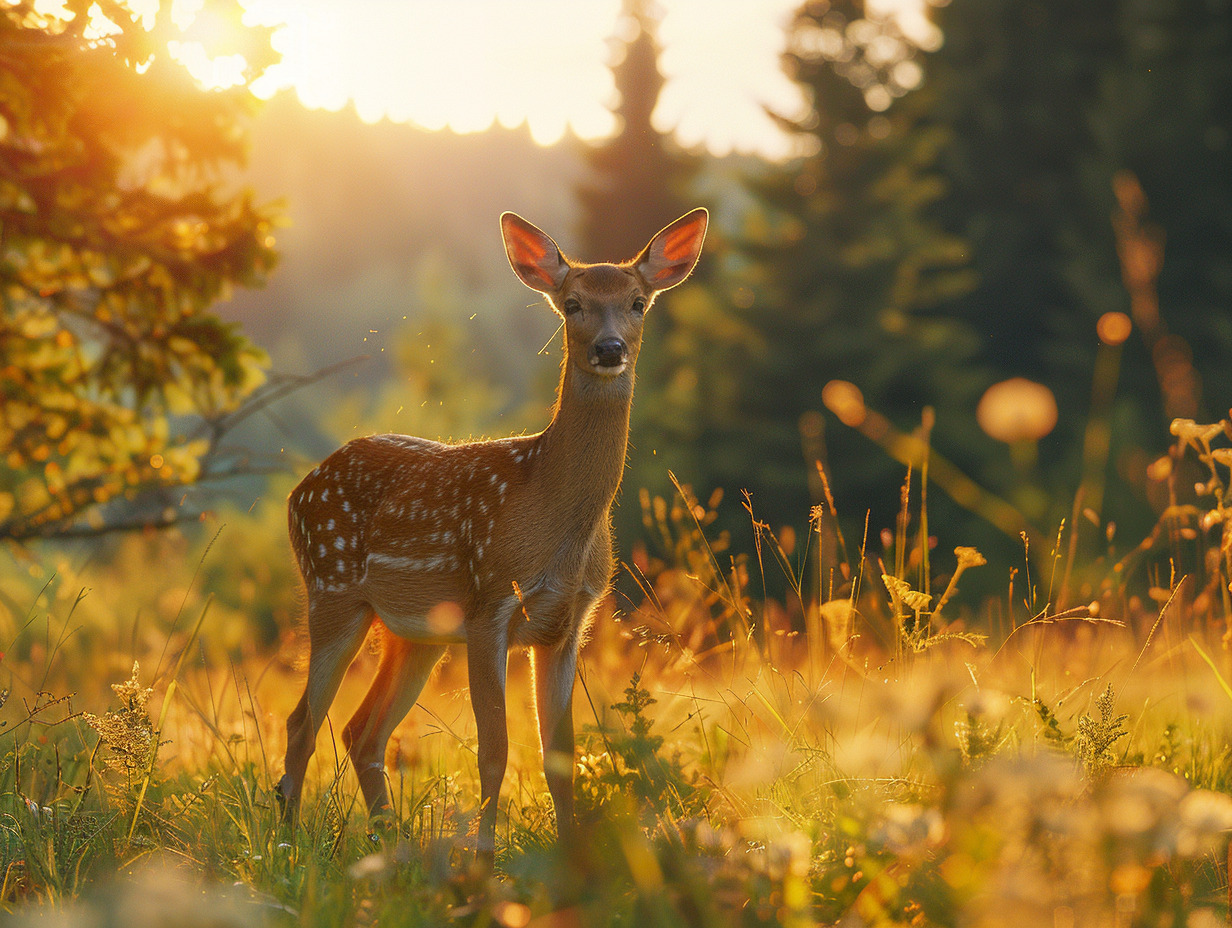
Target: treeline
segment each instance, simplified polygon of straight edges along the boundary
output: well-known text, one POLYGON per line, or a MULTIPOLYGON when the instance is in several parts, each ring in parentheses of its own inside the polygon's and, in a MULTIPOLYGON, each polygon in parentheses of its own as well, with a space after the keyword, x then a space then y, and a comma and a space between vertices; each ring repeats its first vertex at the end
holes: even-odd
POLYGON ((1226 365, 1232 354, 1232 97, 1232 8, 1212 0, 1052 2, 957 0, 931 10, 935 34, 907 35, 895 20, 870 18, 859 0, 805 3, 789 23, 783 65, 812 109, 784 122, 804 156, 783 164, 681 151, 650 119, 662 85, 653 15, 636 2, 627 11, 640 25, 614 59, 622 132, 603 144, 540 148, 516 129, 461 137, 393 125, 363 126, 352 113, 306 113, 289 99, 274 101, 252 122, 254 196, 233 191, 246 117, 240 90, 201 105, 176 81, 181 120, 209 111, 227 145, 187 123, 168 176, 215 179, 169 197, 163 188, 106 204, 123 162, 159 131, 156 124, 98 120, 90 85, 171 100, 134 68, 151 41, 128 22, 109 48, 54 26, 24 3, 4 12, 0 42, 39 63, 41 112, 66 114, 54 126, 33 107, 7 109, 3 157, 11 170, 5 210, 6 362, 26 366, 0 397, 10 431, 0 502, 11 535, 189 518, 215 497, 183 493, 186 479, 294 470, 352 434, 386 428, 456 438, 540 427, 556 378, 552 317, 510 281, 496 233, 496 215, 510 207, 561 233, 562 245, 586 259, 618 258, 692 205, 709 205, 716 219, 699 273, 657 305, 647 322, 620 535, 625 554, 642 531, 637 489, 670 494, 669 468, 706 499, 716 486, 727 492, 720 523, 751 549, 751 528, 739 491, 748 490, 756 519, 802 529, 830 486, 839 513, 857 535, 869 510, 872 539, 894 523, 906 461, 925 439, 935 451, 929 505, 949 544, 1013 547, 1078 515, 1089 544, 1140 540, 1170 491, 1147 476, 1173 417, 1217 418, 1228 405, 1226 365), (181 251, 166 288, 135 288, 156 232, 181 251), (273 365, 208 310, 210 302, 266 275, 272 228, 282 260, 267 286, 219 304, 218 313, 272 353, 273 365), (194 252, 229 257, 197 300, 174 301, 194 252), (57 435, 40 433, 39 383, 57 383, 57 435), (301 390, 295 376, 361 355, 372 360, 301 390), (247 215, 263 224, 247 250, 218 251, 247 215), (88 474, 73 457, 78 426, 98 449, 88 474), (63 161, 38 161, 24 139, 59 145, 63 161), (122 374, 137 361, 150 383, 126 393, 122 374), (140 407, 104 424, 97 400, 140 407), (136 206, 127 240, 108 231, 136 206), (1044 387, 986 391, 1016 377, 1044 387), (85 68, 108 76, 92 85, 73 80, 85 68), (268 455, 239 455, 231 437, 268 455))
MULTIPOLYGON (((841 514, 857 527, 871 508, 873 532, 894 522, 910 439, 923 437, 973 485, 936 466, 929 505, 949 536, 941 541, 1021 548, 1018 531, 1045 538, 1078 513, 1085 543, 1099 551, 1115 531, 1126 548, 1138 542, 1168 500, 1168 487, 1146 473, 1165 445, 1172 417, 1219 418, 1229 402, 1227 367, 1232 354, 1232 97, 1232 7, 1200 0, 1082 3, 958 0, 932 10, 938 35, 909 38, 894 20, 868 18, 859 0, 805 3, 789 26, 783 65, 814 108, 805 118, 783 122, 811 155, 742 172, 740 193, 749 203, 720 245, 721 267, 669 301, 652 344, 662 354, 644 373, 638 409, 644 421, 640 450, 660 449, 633 481, 650 484, 666 459, 699 488, 750 489, 757 518, 800 527, 825 494, 816 463, 824 465, 841 514), (1055 400, 1056 427, 1007 437, 975 413, 990 386, 1016 377, 1044 385, 1055 400)), ((1041 415, 1039 390, 992 393, 980 415, 1025 419, 1041 415)), ((676 152, 672 158, 694 169, 694 190, 705 189, 708 162, 676 152)), ((596 157, 596 168, 620 178, 620 169, 596 157)))

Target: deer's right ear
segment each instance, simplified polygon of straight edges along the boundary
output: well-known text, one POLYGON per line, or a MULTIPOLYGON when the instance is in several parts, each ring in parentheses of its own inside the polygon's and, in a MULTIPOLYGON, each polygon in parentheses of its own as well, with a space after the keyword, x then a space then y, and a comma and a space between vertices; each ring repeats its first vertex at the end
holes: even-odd
POLYGON ((504 212, 500 219, 503 239, 508 259, 514 272, 527 287, 542 293, 555 293, 563 283, 570 268, 556 244, 547 234, 513 212, 504 212))

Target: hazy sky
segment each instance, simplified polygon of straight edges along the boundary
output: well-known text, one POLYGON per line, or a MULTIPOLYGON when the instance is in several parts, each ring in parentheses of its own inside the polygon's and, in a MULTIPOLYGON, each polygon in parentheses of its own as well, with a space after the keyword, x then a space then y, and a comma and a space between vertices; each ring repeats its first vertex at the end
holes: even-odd
MULTIPOLYGON (((307 106, 337 108, 352 99, 363 119, 409 120, 431 129, 448 127, 461 132, 482 130, 496 121, 509 127, 527 122, 536 141, 546 144, 558 140, 567 128, 586 138, 609 134, 614 126, 609 108, 617 100, 609 65, 617 46, 611 38, 621 27, 621 0, 453 0, 449 3, 368 0, 346 5, 330 0, 246 0, 254 21, 287 23, 274 40, 284 62, 269 74, 267 85, 293 86, 307 106)), ((800 107, 800 98, 777 64, 783 41, 782 24, 796 0, 669 0, 662 4, 661 67, 668 79, 656 117, 663 129, 675 127, 685 144, 705 143, 718 153, 734 148, 779 153, 784 142, 763 110, 764 103, 789 112, 800 107)))
MULTIPOLYGON (((610 66, 621 44, 613 38, 629 27, 619 0, 241 0, 247 24, 279 25, 273 44, 283 57, 254 89, 263 96, 291 86, 308 107, 338 109, 352 101, 362 119, 409 121, 430 129, 478 132, 497 122, 510 127, 526 123, 537 142, 550 145, 568 131, 588 139, 609 134, 614 125, 610 109, 617 101, 610 66)), ((784 25, 801 0, 658 0, 661 67, 667 81, 654 117, 660 130, 673 130, 687 146, 704 145, 716 154, 754 152, 773 157, 788 154, 788 141, 765 112, 766 107, 790 116, 799 113, 804 104, 794 84, 782 73, 779 58, 785 43, 784 25)), ((921 10, 949 0, 867 0, 869 11, 894 11, 907 33, 926 45, 935 33, 921 10)), ((187 44, 174 50, 202 81, 222 85, 235 82, 243 59, 209 59, 202 46, 187 44)), ((173 17, 198 37, 222 37, 236 25, 196 16, 203 0, 174 0, 173 17)), ((136 9, 157 8, 158 0, 130 0, 136 9)), ((61 0, 39 0, 41 6, 56 6, 61 0)))
MULTIPOLYGON (((243 0, 252 22, 285 24, 274 39, 284 61, 268 73, 261 92, 291 85, 309 107, 339 108, 352 100, 363 118, 411 121, 430 129, 448 127, 461 132, 482 130, 497 122, 507 126, 528 123, 534 138, 545 145, 555 141, 568 129, 585 138, 607 135, 614 126, 609 108, 617 100, 609 66, 617 46, 612 37, 622 29, 621 0, 351 0, 243 0)), ((803 104, 794 84, 783 75, 778 58, 784 46, 784 25, 800 0, 660 0, 661 68, 668 79, 655 116, 661 130, 673 129, 685 145, 703 144, 718 155, 734 150, 777 156, 787 153, 789 144, 765 112, 766 105, 786 114, 798 113, 803 104)), ((870 0, 869 7, 902 10, 906 28, 919 34, 929 28, 919 11, 926 0, 870 0)))

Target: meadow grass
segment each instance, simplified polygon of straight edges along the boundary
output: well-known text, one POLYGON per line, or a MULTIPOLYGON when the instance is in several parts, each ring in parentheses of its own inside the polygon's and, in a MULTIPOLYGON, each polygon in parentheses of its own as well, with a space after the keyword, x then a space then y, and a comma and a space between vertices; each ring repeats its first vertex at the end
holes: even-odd
POLYGON ((673 500, 644 499, 647 542, 632 552, 620 587, 634 593, 606 602, 584 653, 575 701, 580 848, 561 856, 540 764, 525 659, 510 659, 511 763, 502 798, 496 875, 475 871, 469 833, 477 810, 476 742, 461 659, 446 663, 392 743, 387 763, 395 813, 370 823, 336 735, 375 670, 371 648, 355 662, 317 748, 299 825, 282 825, 272 793, 284 747, 283 721, 302 688, 291 569, 277 504, 226 527, 212 547, 167 537, 126 540, 109 564, 46 569, 35 560, 12 560, 3 585, 4 706, 0 706, 0 912, 15 925, 681 925, 1198 926, 1226 923, 1228 834, 1232 826, 1232 672, 1226 635, 1232 539, 1226 438, 1232 427, 1179 424, 1172 459, 1203 467, 1204 493, 1163 515, 1155 544, 1083 560, 1065 532, 1015 567, 988 565, 974 549, 931 550, 925 509, 912 510, 908 486, 898 527, 876 542, 843 538, 831 507, 820 507, 797 536, 754 523, 754 554, 735 558, 712 529, 717 497, 703 505, 682 485, 673 500), (955 606, 954 589, 966 570, 1008 571, 1007 598, 981 614, 955 606), (175 581, 144 600, 153 563, 177 565, 175 581), (258 641, 247 616, 258 608, 281 619, 258 641), (756 593, 775 570, 788 594, 779 601, 756 593))

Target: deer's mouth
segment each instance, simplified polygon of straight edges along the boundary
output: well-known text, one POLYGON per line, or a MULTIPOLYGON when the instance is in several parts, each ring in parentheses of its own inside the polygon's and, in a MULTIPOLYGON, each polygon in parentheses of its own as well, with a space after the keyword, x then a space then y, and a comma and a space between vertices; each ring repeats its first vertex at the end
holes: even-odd
POLYGON ((629 365, 627 360, 622 360, 615 364, 604 364, 592 358, 589 366, 592 372, 600 376, 612 378, 618 376, 624 372, 629 365))

